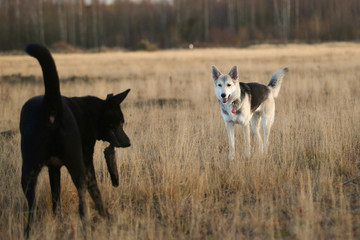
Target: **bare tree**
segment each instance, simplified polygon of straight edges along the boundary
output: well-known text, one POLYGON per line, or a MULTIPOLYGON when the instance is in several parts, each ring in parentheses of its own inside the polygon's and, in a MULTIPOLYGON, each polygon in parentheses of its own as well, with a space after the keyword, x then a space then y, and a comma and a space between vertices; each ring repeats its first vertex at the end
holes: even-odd
POLYGON ((245 43, 249 41, 274 40, 290 41, 297 40, 311 41, 328 40, 360 40, 360 0, 354 0, 341 1, 337 0, 198 0, 115 0, 111 2, 105 0, 0 0, 0 50, 16 49, 34 41, 50 44, 57 41, 62 41, 85 47, 97 47, 103 45, 112 46, 116 45, 128 48, 133 48, 141 38, 145 38, 163 47, 175 47, 190 41, 210 42, 228 44, 245 43), (222 38, 224 29, 228 34, 229 38, 222 38))
POLYGON ((210 12, 209 5, 209 0, 204 0, 204 41, 208 41, 209 39, 209 10, 210 12))
POLYGON ((274 6, 274 13, 275 21, 277 24, 278 33, 281 38, 283 38, 282 25, 281 16, 279 7, 278 0, 273 0, 274 6))
POLYGON ((76 19, 76 8, 75 1, 73 0, 69 0, 68 8, 67 9, 69 22, 68 27, 69 36, 68 40, 72 45, 76 45, 76 23, 75 25, 76 19))
POLYGON ((235 30, 235 11, 234 0, 227 0, 227 8, 228 26, 229 31, 234 32, 235 30))
POLYGON ((67 40, 67 20, 66 15, 64 12, 65 7, 66 9, 67 0, 62 0, 64 1, 59 1, 57 2, 58 18, 59 25, 60 41, 66 42, 67 40))
POLYGON ((39 39, 41 43, 45 43, 45 31, 44 24, 43 7, 43 0, 37 0, 37 5, 38 23, 39 35, 39 39))
POLYGON ((84 14, 84 1, 82 0, 77 0, 77 4, 78 8, 77 9, 79 25, 79 29, 80 45, 84 47, 86 46, 86 22, 84 14))
POLYGON ((295 0, 295 26, 296 32, 299 32, 299 27, 300 11, 300 7, 299 0, 295 0))
POLYGON ((256 1, 258 0, 249 0, 251 1, 250 4, 250 17, 251 29, 254 31, 256 28, 256 1))
POLYGON ((15 14, 15 37, 14 35, 15 43, 16 47, 18 47, 22 44, 20 44, 21 26, 21 22, 20 5, 20 0, 15 0, 13 1, 15 14))
POLYGON ((99 41, 98 24, 98 2, 99 4, 98 0, 92 0, 92 19, 93 37, 93 46, 95 47, 99 47, 99 41))
POLYGON ((290 33, 290 27, 291 21, 290 23, 291 15, 291 0, 283 0, 283 24, 284 40, 287 41, 290 33))

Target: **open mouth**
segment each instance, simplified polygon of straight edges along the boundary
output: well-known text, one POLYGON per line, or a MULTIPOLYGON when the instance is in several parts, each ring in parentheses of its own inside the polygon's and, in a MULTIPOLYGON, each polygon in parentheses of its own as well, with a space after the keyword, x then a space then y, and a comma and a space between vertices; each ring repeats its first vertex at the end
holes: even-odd
POLYGON ((225 103, 227 102, 229 98, 228 97, 226 98, 222 98, 222 102, 225 103))

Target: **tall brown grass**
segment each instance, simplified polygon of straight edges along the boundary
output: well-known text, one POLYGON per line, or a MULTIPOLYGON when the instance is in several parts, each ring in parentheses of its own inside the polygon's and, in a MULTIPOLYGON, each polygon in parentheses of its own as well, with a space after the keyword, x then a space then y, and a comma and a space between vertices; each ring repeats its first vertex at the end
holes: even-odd
MULTIPOLYGON (((125 129, 133 142, 130 148, 116 150, 121 183, 118 188, 112 188, 102 152, 106 144, 98 142, 94 157, 97 177, 103 199, 113 217, 108 223, 99 217, 90 198, 88 200, 91 229, 85 234, 91 239, 360 239, 360 44, 342 43, 315 45, 264 46, 248 49, 233 49, 173 50, 148 53, 140 52, 124 52, 89 54, 54 54, 60 76, 62 94, 68 96, 94 95, 105 98, 107 93, 117 93, 128 88, 132 89, 122 108, 127 122, 125 129), (210 65, 215 65, 226 73, 234 64, 239 67, 241 81, 248 82, 255 81, 267 84, 273 72, 282 67, 290 67, 290 72, 284 81, 276 105, 276 115, 267 155, 257 155, 256 141, 252 138, 254 155, 249 159, 243 157, 243 136, 239 126, 236 130, 236 160, 227 161, 228 143, 224 125, 213 89, 210 65), (74 81, 65 81, 74 77, 74 81)), ((83 234, 77 208, 77 194, 66 168, 62 169, 61 213, 54 217, 51 212, 51 198, 47 171, 45 167, 38 179, 36 212, 30 239, 83 239, 83 234)), ((21 164, 19 133, 11 138, 0 137, 0 239, 21 239, 26 219, 26 202, 20 186, 21 164)), ((17 129, 21 106, 30 97, 43 93, 43 83, 39 80, 31 84, 24 81, 6 81, 2 78, 0 89, 0 130, 17 129)), ((41 77, 41 71, 36 61, 28 56, 0 56, 0 76, 16 75, 41 77)))

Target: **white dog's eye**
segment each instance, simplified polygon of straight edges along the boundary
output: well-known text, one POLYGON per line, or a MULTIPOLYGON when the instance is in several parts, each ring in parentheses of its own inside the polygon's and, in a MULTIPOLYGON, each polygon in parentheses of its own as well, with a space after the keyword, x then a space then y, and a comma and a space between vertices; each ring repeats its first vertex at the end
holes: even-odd
POLYGON ((217 85, 220 87, 223 85, 219 84, 217 85))
POLYGON ((227 84, 228 87, 232 86, 230 85, 232 84, 227 84))

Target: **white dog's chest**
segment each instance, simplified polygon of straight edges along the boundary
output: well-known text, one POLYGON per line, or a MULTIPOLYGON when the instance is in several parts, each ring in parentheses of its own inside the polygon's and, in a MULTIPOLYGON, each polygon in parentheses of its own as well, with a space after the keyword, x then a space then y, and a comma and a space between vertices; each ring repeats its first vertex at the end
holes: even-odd
POLYGON ((225 122, 232 121, 235 123, 244 125, 246 121, 246 119, 241 107, 236 113, 232 113, 232 108, 231 104, 227 105, 220 104, 221 112, 221 114, 225 122))

